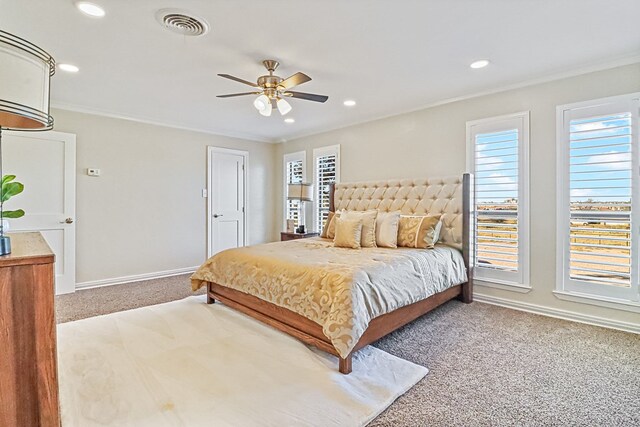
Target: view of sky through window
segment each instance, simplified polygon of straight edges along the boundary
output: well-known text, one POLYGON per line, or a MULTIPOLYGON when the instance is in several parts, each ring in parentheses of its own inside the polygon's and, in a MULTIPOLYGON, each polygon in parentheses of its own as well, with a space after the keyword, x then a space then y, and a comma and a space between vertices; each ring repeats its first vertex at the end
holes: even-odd
POLYGON ((629 287, 631 278, 631 203, 632 181, 632 150, 631 113, 622 113, 611 115, 574 120, 569 122, 570 162, 569 181, 570 191, 570 277, 574 279, 605 285, 629 287))
POLYGON ((519 141, 517 128, 503 131, 477 134, 475 140, 476 157, 475 162, 477 221, 477 231, 476 248, 479 266, 496 270, 510 271, 514 272, 518 270, 518 216, 519 141))

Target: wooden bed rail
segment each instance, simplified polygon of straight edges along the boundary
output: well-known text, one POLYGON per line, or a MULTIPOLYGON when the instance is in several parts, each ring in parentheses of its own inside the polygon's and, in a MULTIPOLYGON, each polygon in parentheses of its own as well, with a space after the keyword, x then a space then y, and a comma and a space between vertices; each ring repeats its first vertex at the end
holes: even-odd
POLYGON ((320 325, 286 308, 280 307, 249 294, 209 282, 207 286, 207 303, 212 304, 217 300, 228 306, 252 317, 266 324, 290 335, 310 345, 337 356, 339 360, 339 372, 346 374, 352 372, 352 357, 355 352, 432 310, 444 303, 460 295, 462 285, 457 285, 417 302, 400 308, 372 319, 367 328, 349 355, 342 359, 329 339, 324 334, 320 325))

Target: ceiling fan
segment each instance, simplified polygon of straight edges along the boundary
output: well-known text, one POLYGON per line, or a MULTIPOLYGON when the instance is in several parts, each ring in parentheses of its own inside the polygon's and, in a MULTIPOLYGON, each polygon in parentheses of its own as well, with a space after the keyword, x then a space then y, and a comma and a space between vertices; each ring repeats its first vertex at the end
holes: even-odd
POLYGON ((274 60, 263 60, 263 64, 270 74, 258 77, 257 84, 228 74, 218 74, 218 76, 236 81, 254 87, 257 91, 220 95, 216 97, 223 98, 251 95, 259 95, 254 101, 253 106, 264 116, 270 116, 273 109, 277 109, 281 115, 285 115, 291 111, 292 107, 284 98, 288 97, 324 103, 328 98, 328 96, 299 92, 288 90, 294 87, 312 80, 309 76, 301 72, 296 73, 285 79, 273 74, 279 65, 279 62, 274 60))

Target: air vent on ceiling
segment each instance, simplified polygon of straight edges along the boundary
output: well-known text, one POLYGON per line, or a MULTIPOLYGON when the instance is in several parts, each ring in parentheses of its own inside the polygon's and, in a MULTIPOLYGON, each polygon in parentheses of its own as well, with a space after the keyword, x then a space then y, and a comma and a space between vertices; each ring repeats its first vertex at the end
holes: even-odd
POLYGON ((161 9, 156 14, 156 18, 161 25, 173 32, 187 36, 201 36, 205 34, 209 31, 209 25, 205 19, 196 16, 191 13, 184 10, 172 9, 161 9))

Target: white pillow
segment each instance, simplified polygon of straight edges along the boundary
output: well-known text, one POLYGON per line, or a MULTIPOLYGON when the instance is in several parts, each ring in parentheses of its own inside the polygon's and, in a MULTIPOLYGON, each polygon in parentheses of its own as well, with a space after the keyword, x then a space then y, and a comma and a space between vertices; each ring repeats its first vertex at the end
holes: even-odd
POLYGON ((378 247, 397 248, 398 229, 401 212, 396 210, 395 212, 378 212, 376 219, 376 228, 375 232, 376 238, 376 243, 378 247))

